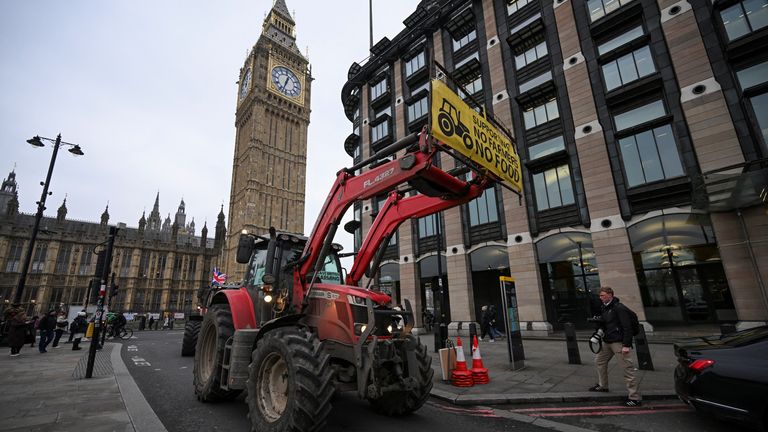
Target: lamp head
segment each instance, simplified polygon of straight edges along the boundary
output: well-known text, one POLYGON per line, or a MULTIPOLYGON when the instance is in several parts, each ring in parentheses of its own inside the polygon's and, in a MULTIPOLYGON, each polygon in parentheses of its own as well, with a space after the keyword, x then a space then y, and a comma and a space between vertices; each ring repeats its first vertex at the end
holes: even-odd
POLYGON ((67 151, 77 156, 81 156, 84 155, 84 154, 79 145, 76 145, 67 151))
POLYGON ((31 145, 37 147, 43 147, 44 145, 39 136, 34 136, 34 137, 26 141, 31 145))

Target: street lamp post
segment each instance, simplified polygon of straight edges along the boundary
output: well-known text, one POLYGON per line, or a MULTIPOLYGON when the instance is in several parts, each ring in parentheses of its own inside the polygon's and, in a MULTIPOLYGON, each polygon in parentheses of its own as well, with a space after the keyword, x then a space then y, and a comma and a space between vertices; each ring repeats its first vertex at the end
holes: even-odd
POLYGON ((54 139, 36 136, 26 141, 31 145, 35 147, 42 147, 46 145, 41 141, 44 140, 55 143, 45 182, 42 183, 43 189, 40 201, 37 202, 38 206, 29 245, 22 266, 21 273, 14 299, 14 303, 21 303, 29 266, 34 250, 35 243, 43 213, 46 208, 45 206, 46 198, 50 193, 48 190, 52 174, 59 148, 62 145, 67 145, 72 147, 69 152, 80 157, 83 153, 79 145, 68 143, 61 141, 61 133, 54 139))

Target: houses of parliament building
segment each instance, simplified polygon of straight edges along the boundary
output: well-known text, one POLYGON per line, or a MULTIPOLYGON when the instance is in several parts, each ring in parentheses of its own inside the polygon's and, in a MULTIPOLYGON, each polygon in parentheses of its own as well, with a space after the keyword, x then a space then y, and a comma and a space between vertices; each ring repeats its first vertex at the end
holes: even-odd
MULTIPOLYGON (((226 231, 223 209, 219 214, 212 239, 206 223, 197 235, 194 220, 187 222, 185 204, 182 199, 173 220, 170 214, 163 220, 160 214, 158 192, 150 216, 142 214, 137 227, 121 227, 115 240, 112 268, 117 295, 112 300, 110 309, 121 312, 146 313, 181 312, 188 314, 197 307, 196 294, 198 289, 209 284, 211 269, 218 264, 219 253, 222 249, 226 231)), ((63 307, 80 307, 86 304, 95 304, 98 288, 89 289, 98 278, 96 274, 98 252, 104 249, 109 229, 109 213, 106 207, 98 222, 83 221, 67 219, 66 198, 58 209, 55 217, 46 216, 42 218, 30 265, 22 300, 31 315, 63 307)), ((20 213, 15 172, 11 172, 4 180, 0 189, 0 309, 4 309, 12 302, 21 272, 23 254, 28 246, 36 215, 20 213)))

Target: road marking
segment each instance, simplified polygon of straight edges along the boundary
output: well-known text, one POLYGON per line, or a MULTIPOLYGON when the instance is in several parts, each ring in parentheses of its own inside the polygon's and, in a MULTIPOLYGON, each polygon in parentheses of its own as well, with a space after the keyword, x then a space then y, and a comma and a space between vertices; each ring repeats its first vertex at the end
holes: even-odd
POLYGON ((607 416, 626 415, 653 414, 677 412, 686 412, 691 410, 688 408, 677 408, 675 409, 666 409, 662 410, 656 409, 631 410, 611 411, 600 411, 578 412, 539 413, 527 413, 526 415, 533 417, 563 417, 586 416, 607 416))
POLYGON ((491 417, 498 418, 493 409, 469 408, 461 408, 449 406, 431 402, 428 402, 428 404, 438 409, 454 413, 459 413, 473 416, 484 417, 491 417))
POLYGON ((127 347, 127 351, 138 351, 138 346, 134 345, 130 345, 127 347))
POLYGON ((186 369, 189 367, 185 366, 181 366, 183 367, 180 367, 180 369, 186 369))
POLYGON ((137 367, 138 366, 151 366, 150 362, 146 361, 145 359, 140 357, 134 356, 135 357, 131 357, 131 359, 137 367))

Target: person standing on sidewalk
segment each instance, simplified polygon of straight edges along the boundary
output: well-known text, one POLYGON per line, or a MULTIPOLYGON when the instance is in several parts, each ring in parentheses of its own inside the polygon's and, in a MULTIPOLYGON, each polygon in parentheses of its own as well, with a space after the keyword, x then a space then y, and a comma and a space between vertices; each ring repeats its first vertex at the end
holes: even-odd
POLYGON ((638 390, 638 385, 631 353, 632 343, 632 326, 630 313, 626 306, 620 303, 619 298, 615 297, 612 287, 600 287, 599 292, 599 297, 602 303, 601 312, 601 321, 598 325, 604 332, 602 349, 594 356, 598 375, 598 383, 587 390, 595 392, 608 392, 608 363, 615 354, 618 358, 624 371, 624 378, 628 391, 628 397, 624 404, 629 407, 636 407, 641 405, 641 396, 638 390))
POLYGON ((78 346, 87 329, 88 325, 86 318, 86 311, 81 311, 73 321, 70 331, 72 331, 74 335, 72 350, 81 350, 82 348, 78 346))
POLYGON ((56 323, 56 327, 54 331, 55 334, 52 346, 54 348, 59 348, 59 342, 64 332, 67 328, 69 323, 64 312, 60 312, 57 318, 56 323))
POLYGON ((153 326, 155 322, 155 320, 153 316, 150 316, 149 321, 149 326, 148 328, 149 330, 153 330, 153 326))
POLYGON ((56 327, 56 310, 50 310, 47 314, 40 318, 40 321, 38 326, 40 338, 38 343, 39 353, 46 353, 48 344, 54 339, 54 331, 56 327))
POLYGON ((19 304, 13 304, 11 308, 6 309, 5 314, 5 318, 8 328, 7 332, 8 343, 11 349, 10 356, 19 356, 20 350, 24 344, 28 326, 26 314, 19 304))

